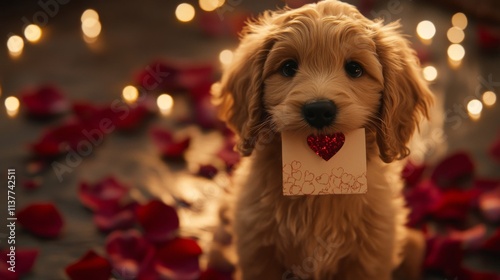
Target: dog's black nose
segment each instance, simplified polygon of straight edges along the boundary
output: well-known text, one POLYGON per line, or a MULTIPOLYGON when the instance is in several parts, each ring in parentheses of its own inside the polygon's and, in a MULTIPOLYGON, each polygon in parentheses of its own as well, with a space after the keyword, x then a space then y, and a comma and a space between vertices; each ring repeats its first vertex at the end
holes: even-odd
POLYGON ((335 118, 337 110, 336 105, 332 101, 328 100, 320 100, 322 101, 317 101, 309 103, 303 104, 302 110, 303 116, 307 123, 313 127, 320 129, 327 126, 331 124, 335 118))

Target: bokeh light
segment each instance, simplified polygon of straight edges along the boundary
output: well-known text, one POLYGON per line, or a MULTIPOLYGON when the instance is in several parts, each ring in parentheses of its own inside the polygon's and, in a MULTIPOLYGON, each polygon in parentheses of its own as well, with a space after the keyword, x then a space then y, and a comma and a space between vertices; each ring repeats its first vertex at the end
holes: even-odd
POLYGON ((131 104, 138 100, 139 92, 137 88, 131 85, 125 86, 122 92, 122 96, 126 103, 131 104))
POLYGON ((464 29, 467 27, 468 21, 466 15, 462 13, 457 13, 452 16, 452 25, 463 30, 464 29))
POLYGON ((82 23, 88 19, 93 19, 97 21, 99 21, 99 16, 98 14, 95 10, 91 9, 87 9, 82 13, 81 20, 82 23))
POLYGON ((31 42, 35 42, 39 41, 42 35, 42 29, 38 26, 34 24, 29 24, 24 30, 24 35, 27 40, 31 42))
POLYGON ((4 103, 5 105, 6 111, 9 116, 12 117, 16 116, 18 113, 20 105, 19 99, 13 96, 10 96, 6 98, 4 103))
POLYGON ((172 111, 174 103, 174 101, 171 95, 165 93, 160 95, 159 95, 157 99, 157 105, 162 115, 169 115, 172 111))
POLYGON ((11 55, 16 56, 20 55, 22 53, 24 46, 24 41, 21 36, 16 35, 12 35, 7 41, 7 47, 11 55))
POLYGON ((457 27, 451 27, 447 32, 447 37, 450 42, 455 43, 460 43, 464 40, 465 36, 463 30, 457 27))
POLYGON ((199 5, 201 9, 208 12, 213 11, 219 7, 219 0, 199 0, 199 5))
POLYGON ((427 66, 423 68, 423 73, 424 79, 430 82, 434 81, 437 78, 438 74, 437 69, 433 66, 427 66))
POLYGON ((426 40, 429 40, 433 38, 436 32, 436 29, 434 25, 431 21, 427 21, 427 20, 419 23, 416 30, 419 37, 426 40))
POLYGON ((483 108, 482 102, 477 99, 472 99, 474 100, 469 101, 467 105, 467 109, 469 114, 472 115, 480 115, 483 108))
POLYGON ((483 103, 487 106, 491 106, 495 104, 496 102, 496 94, 494 92, 490 91, 487 91, 483 93, 482 97, 483 103))
POLYGON ((178 20, 182 22, 188 22, 192 20, 194 18, 195 14, 195 10, 193 6, 187 3, 182 3, 178 5, 176 9, 175 14, 178 20))
POLYGON ((226 50, 221 51, 219 55, 219 59, 222 64, 226 65, 232 62, 233 56, 233 52, 230 50, 224 49, 226 50))
POLYGON ((459 61, 462 60, 465 55, 465 50, 462 45, 458 44, 454 44, 450 45, 447 51, 448 56, 451 60, 455 61, 459 61))
POLYGON ((89 38, 94 38, 98 37, 100 33, 102 28, 101 24, 97 19, 93 18, 87 18, 82 23, 82 30, 85 36, 89 38))

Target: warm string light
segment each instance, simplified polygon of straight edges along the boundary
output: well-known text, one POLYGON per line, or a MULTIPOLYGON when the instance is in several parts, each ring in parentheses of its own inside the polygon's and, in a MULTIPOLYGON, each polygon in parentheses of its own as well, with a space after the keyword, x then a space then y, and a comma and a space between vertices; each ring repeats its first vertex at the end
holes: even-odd
POLYGON ((462 42, 464 40, 465 36, 465 35, 462 29, 459 28, 454 26, 455 27, 451 27, 447 32, 447 37, 450 42, 453 43, 457 44, 462 42))
POLYGON ((487 91, 483 93, 482 97, 483 103, 487 106, 493 106, 496 102, 496 94, 492 91, 487 91))
POLYGON ((468 21, 466 15, 462 13, 457 13, 452 16, 452 24, 453 26, 463 30, 467 27, 468 21))
POLYGON ((138 100, 139 92, 137 88, 131 85, 129 85, 125 87, 122 92, 122 96, 126 103, 131 104, 138 100))
POLYGON ((454 44, 450 45, 447 51, 448 56, 451 60, 456 61, 460 61, 464 58, 465 54, 465 50, 462 45, 458 44, 454 44))
POLYGON ((471 118, 471 119, 476 120, 480 118, 481 112, 483 108, 483 104, 478 99, 474 99, 470 101, 469 101, 467 105, 467 107, 468 113, 471 118))
POLYGON ((88 9, 82 13, 81 20, 82 24, 81 26, 84 37, 84 40, 88 43, 92 43, 96 41, 101 32, 102 28, 102 26, 99 20, 99 16, 97 12, 96 11, 91 9, 88 9))
POLYGON ((163 116, 167 116, 171 114, 173 108, 174 102, 174 101, 171 95, 165 93, 160 95, 159 95, 157 99, 157 105, 160 111, 160 112, 163 116))
POLYGON ((17 57, 21 55, 24 48, 24 42, 23 38, 17 35, 11 35, 7 41, 7 47, 9 51, 9 54, 13 57, 17 57))
POLYGON ((195 10, 193 6, 187 3, 182 3, 178 5, 175 11, 176 18, 180 21, 183 22, 188 22, 192 20, 194 18, 195 14, 195 10))
POLYGON ((201 9, 207 12, 209 12, 213 11, 222 6, 225 4, 225 0, 199 0, 199 5, 201 9))
POLYGON ((438 74, 437 69, 433 66, 427 66, 423 68, 423 75, 424 79, 430 82, 434 81, 437 78, 438 74))
POLYGON ((18 113, 20 105, 19 99, 13 96, 10 96, 5 99, 5 102, 4 102, 7 114, 10 117, 15 117, 18 113))
POLYGON ((34 24, 29 24, 24 30, 24 35, 26 39, 30 42, 35 43, 39 41, 42 35, 42 30, 39 26, 34 24))
POLYGON ((431 21, 426 20, 421 22, 420 22, 417 26, 416 30, 417 34, 423 43, 428 44, 430 44, 431 40, 434 36, 436 32, 436 29, 434 25, 431 21))
POLYGON ((232 62, 233 56, 233 52, 230 50, 224 49, 226 50, 221 51, 219 55, 219 59, 222 64, 225 65, 230 64, 232 62))

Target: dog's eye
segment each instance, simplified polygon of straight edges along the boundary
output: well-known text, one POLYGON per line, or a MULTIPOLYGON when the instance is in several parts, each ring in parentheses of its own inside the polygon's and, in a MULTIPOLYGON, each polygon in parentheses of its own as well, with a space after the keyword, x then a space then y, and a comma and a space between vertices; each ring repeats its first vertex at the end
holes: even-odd
POLYGON ((281 74, 286 77, 291 77, 295 76, 296 73, 298 68, 298 63, 294 60, 288 60, 284 62, 280 69, 281 74))
POLYGON ((363 70, 360 64, 354 61, 348 61, 345 65, 345 70, 349 76, 353 77, 354 78, 358 78, 362 76, 363 72, 363 70))

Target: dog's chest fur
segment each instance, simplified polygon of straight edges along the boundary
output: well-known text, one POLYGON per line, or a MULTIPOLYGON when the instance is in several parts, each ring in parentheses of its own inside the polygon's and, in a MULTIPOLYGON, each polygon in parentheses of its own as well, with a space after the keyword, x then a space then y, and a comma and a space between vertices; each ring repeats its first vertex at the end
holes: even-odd
MULTIPOLYGON (((376 263, 365 260, 357 261, 361 258, 367 258, 371 256, 378 258, 386 258, 388 262, 398 263, 398 256, 405 235, 395 231, 404 231, 405 218, 407 213, 400 193, 401 183, 395 166, 382 163, 376 156, 368 158, 367 169, 368 194, 306 196, 282 196, 281 157, 281 146, 279 142, 274 142, 257 148, 253 155, 243 163, 236 175, 238 190, 235 213, 235 227, 237 235, 239 230, 261 242, 262 246, 273 246, 277 258, 285 269, 312 269, 311 276, 319 277, 336 274, 340 267, 347 264, 368 263, 376 263), (390 248, 386 255, 378 251, 380 247, 390 248)), ((376 267, 363 267, 367 272, 376 270, 376 267)))

